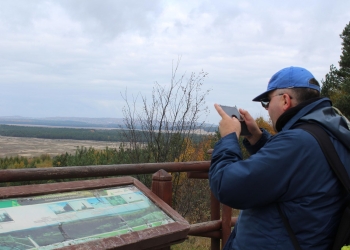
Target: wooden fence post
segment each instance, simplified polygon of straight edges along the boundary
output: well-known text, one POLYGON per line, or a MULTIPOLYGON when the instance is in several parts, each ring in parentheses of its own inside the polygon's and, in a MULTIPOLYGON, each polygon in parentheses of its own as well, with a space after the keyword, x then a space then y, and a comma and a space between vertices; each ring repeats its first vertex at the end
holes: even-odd
MULTIPOLYGON (((162 169, 152 175, 152 185, 151 189, 153 193, 154 193, 164 201, 170 206, 172 205, 172 177, 169 173, 162 169)), ((171 250, 170 245, 169 247, 165 247, 158 250, 171 250)))
MULTIPOLYGON (((211 191, 211 197, 210 195, 211 203, 211 220, 220 220, 220 204, 219 202, 213 194, 211 191)), ((220 248, 220 239, 216 239, 212 238, 211 241, 211 250, 219 250, 220 248)))
MULTIPOLYGON (((211 191, 210 201, 211 203, 211 220, 220 220, 220 203, 213 194, 211 191)), ((211 250, 219 250, 220 248, 220 239, 216 239, 212 238, 211 241, 211 250)), ((213 153, 213 149, 209 149, 206 153, 211 155, 213 153)))
POLYGON ((151 189, 153 193, 154 193, 164 201, 170 206, 172 205, 172 177, 169 173, 162 169, 152 175, 152 185, 151 189))
POLYGON ((232 208, 228 206, 224 205, 222 207, 222 248, 224 247, 231 233, 231 228, 232 212, 232 208))

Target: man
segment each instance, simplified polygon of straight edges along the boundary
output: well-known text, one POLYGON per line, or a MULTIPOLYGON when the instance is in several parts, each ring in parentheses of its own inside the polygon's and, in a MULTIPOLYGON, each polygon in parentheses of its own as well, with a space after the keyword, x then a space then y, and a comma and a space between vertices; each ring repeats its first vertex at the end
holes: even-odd
POLYGON ((236 119, 229 116, 215 103, 215 107, 222 119, 219 125, 219 129, 222 139, 215 145, 209 174, 210 188, 220 202, 234 208, 241 209, 240 215, 232 233, 224 249, 294 249, 293 245, 278 210, 278 204, 286 216, 299 244, 302 249, 330 249, 341 217, 347 196, 328 163, 316 139, 309 133, 299 128, 295 128, 298 124, 312 120, 320 124, 328 133, 345 167, 350 167, 350 134, 345 121, 341 116, 335 114, 329 99, 320 97, 320 86, 311 73, 304 68, 296 67, 290 67, 281 70, 272 76, 266 91, 252 100, 261 102, 268 112, 274 128, 278 133, 272 136, 266 131, 259 128, 254 120, 247 111, 239 109, 252 135, 245 137, 243 143, 251 155, 248 159, 242 160, 241 152, 238 141, 241 130, 240 122, 236 119))

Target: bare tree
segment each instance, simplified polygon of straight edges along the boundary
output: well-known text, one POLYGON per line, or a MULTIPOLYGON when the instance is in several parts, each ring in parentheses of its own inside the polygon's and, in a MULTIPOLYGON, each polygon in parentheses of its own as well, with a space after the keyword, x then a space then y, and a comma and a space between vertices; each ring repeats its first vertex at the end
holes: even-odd
MULTIPOLYGON (((123 108, 124 124, 127 129, 123 131, 123 138, 128 144, 133 153, 132 161, 136 163, 143 162, 167 162, 182 161, 187 149, 185 140, 193 140, 199 138, 198 132, 203 126, 209 111, 204 98, 209 94, 210 90, 202 90, 204 80, 208 74, 202 70, 197 74, 193 72, 186 79, 186 73, 177 78, 177 74, 180 61, 180 57, 172 69, 172 73, 169 85, 164 86, 156 82, 153 88, 150 100, 145 96, 141 94, 132 97, 132 101, 129 101, 126 91, 122 96, 126 104, 123 108), (140 107, 136 106, 141 98, 140 107)), ((173 173, 174 191, 174 198, 176 196, 180 175, 177 173, 173 173)), ((176 197, 174 205, 176 206, 176 197)))

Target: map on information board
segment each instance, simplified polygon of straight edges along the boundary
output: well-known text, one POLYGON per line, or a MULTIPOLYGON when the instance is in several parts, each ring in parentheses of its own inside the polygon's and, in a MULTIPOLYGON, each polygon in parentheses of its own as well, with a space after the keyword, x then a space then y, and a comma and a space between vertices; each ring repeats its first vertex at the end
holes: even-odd
POLYGON ((121 186, 122 187, 79 191, 12 199, 0 200, 0 250, 17 249, 52 249, 120 235, 172 223, 174 220, 167 215, 137 188, 133 185, 121 186))

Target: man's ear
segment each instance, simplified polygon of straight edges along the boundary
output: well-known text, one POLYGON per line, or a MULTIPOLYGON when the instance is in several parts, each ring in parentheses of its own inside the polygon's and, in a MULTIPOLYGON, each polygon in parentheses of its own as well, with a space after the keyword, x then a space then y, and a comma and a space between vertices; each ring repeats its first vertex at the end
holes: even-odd
POLYGON ((292 102, 290 96, 287 94, 283 94, 283 103, 284 101, 283 106, 283 110, 285 111, 291 108, 292 108, 292 102))

